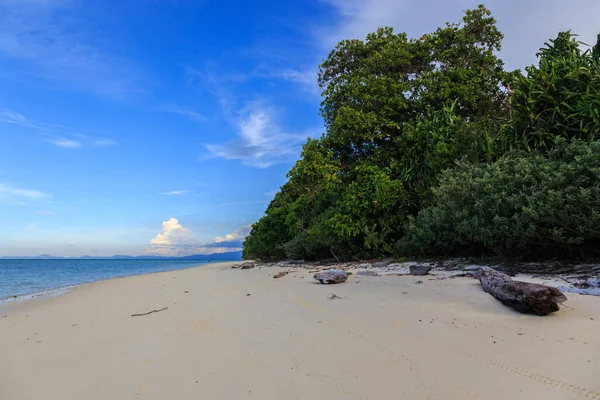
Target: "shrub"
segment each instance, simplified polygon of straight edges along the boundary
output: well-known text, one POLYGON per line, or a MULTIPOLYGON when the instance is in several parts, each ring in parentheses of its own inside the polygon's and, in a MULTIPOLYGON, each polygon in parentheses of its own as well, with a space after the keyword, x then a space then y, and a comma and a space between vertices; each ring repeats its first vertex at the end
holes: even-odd
POLYGON ((397 250, 404 255, 424 255, 491 254, 514 257, 558 257, 597 256, 600 251, 600 150, 600 142, 586 143, 579 141, 568 142, 559 138, 554 149, 545 155, 537 153, 510 152, 491 165, 460 162, 456 168, 442 173, 439 186, 433 189, 432 203, 409 221, 406 227, 406 236, 398 243, 397 250))

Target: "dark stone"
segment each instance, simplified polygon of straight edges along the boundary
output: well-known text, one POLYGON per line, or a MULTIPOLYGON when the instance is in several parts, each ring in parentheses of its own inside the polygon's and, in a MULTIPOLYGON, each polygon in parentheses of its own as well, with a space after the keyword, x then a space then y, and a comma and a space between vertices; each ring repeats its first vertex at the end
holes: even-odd
POLYGON ((431 266, 425 265, 411 265, 410 267, 409 265, 410 273, 411 275, 415 275, 419 276, 426 275, 430 272, 431 268, 431 266))
POLYGON ((377 272, 369 270, 358 271, 357 274, 359 276, 379 276, 379 274, 377 272))
POLYGON ((333 284, 342 283, 347 280, 348 274, 344 271, 333 269, 327 271, 316 273, 313 277, 317 280, 323 284, 333 284))
POLYGON ((521 313, 528 313, 543 316, 559 310, 559 304, 567 300, 567 297, 558 289, 540 284, 515 281, 508 276, 489 267, 482 267, 477 274, 484 291, 488 293, 497 299, 505 305, 521 313))
POLYGON ((388 266, 391 262, 391 260, 385 260, 387 261, 382 261, 374 263, 373 266, 373 267, 378 268, 384 268, 388 266))
POLYGON ((246 262, 242 263, 235 266, 232 268, 246 269, 250 269, 256 267, 257 264, 254 262, 246 262))

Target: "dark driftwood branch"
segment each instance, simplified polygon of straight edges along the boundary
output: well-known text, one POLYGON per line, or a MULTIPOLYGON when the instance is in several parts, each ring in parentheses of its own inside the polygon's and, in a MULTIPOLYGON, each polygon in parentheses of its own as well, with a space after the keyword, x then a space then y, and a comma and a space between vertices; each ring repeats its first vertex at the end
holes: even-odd
POLYGON ((333 251, 333 247, 330 247, 330 252, 334 257, 336 261, 337 262, 339 263, 340 262, 339 259, 333 251))
POLYGON ((567 300, 567 298, 562 292, 555 288, 539 284, 522 282, 513 280, 508 276, 489 267, 483 267, 478 271, 477 275, 484 291, 490 294, 507 306, 519 312, 540 315, 546 315, 559 310, 559 304, 567 300))
POLYGON ((145 313, 137 314, 132 314, 131 317, 135 317, 148 315, 154 313, 160 312, 168 309, 168 307, 167 307, 160 309, 156 310, 156 309, 145 313))

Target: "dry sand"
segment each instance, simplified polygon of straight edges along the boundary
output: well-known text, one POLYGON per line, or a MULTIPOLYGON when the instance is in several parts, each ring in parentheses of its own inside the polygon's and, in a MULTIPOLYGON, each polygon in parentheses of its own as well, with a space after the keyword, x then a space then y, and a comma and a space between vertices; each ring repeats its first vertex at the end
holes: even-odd
POLYGON ((234 270, 223 264, 193 269, 112 280, 83 286, 59 297, 0 307, 0 400, 213 399, 411 399, 561 399, 600 399, 600 298, 569 294, 566 308, 545 318, 516 314, 482 291, 477 281, 466 278, 433 281, 430 277, 351 277, 346 284, 327 286, 318 284, 305 269, 278 279, 270 277, 280 269, 234 270), (137 318, 130 315, 165 307, 169 309, 137 318), (342 299, 328 299, 334 293, 342 299))

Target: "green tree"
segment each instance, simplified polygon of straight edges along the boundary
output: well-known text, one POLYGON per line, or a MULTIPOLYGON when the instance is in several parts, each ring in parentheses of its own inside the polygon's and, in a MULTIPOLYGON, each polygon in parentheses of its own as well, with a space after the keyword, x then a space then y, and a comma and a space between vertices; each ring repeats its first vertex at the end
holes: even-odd
POLYGON ((509 86, 516 74, 505 71, 497 53, 501 47, 502 36, 488 10, 483 6, 466 12, 461 23, 451 23, 417 39, 411 39, 404 33, 397 34, 390 28, 381 28, 364 39, 341 41, 321 65, 318 82, 323 94, 321 109, 327 131, 319 140, 310 140, 305 144, 301 158, 287 175, 289 179, 268 208, 265 216, 254 226, 245 246, 245 257, 323 258, 332 256, 345 259, 382 256, 392 254, 395 242, 403 236, 407 216, 416 214, 428 201, 441 172, 463 157, 473 162, 492 161, 496 156, 499 129, 509 119, 509 86), (275 236, 269 228, 281 233, 275 236))
POLYGON ((526 68, 527 75, 519 77, 516 82, 514 95, 512 99, 512 120, 504 138, 506 148, 549 151, 558 137, 575 138, 591 141, 600 138, 600 34, 599 41, 592 50, 581 51, 581 45, 570 32, 561 32, 556 39, 548 41, 538 54, 539 65, 526 68))

